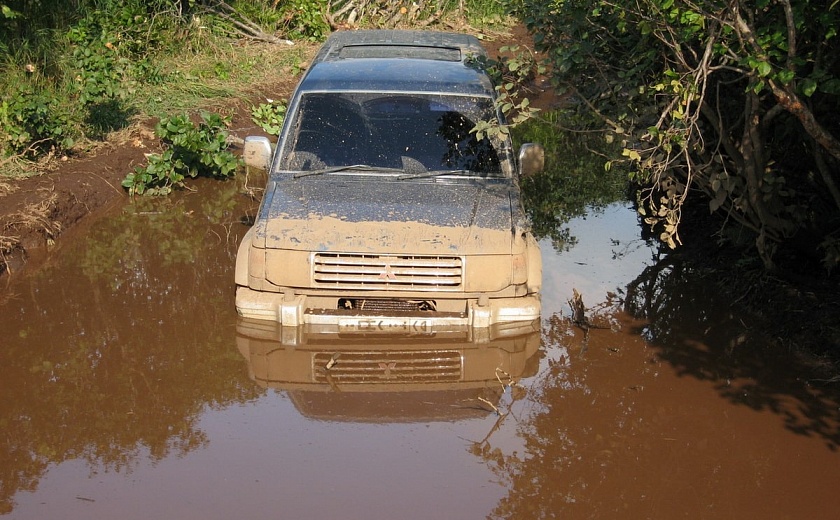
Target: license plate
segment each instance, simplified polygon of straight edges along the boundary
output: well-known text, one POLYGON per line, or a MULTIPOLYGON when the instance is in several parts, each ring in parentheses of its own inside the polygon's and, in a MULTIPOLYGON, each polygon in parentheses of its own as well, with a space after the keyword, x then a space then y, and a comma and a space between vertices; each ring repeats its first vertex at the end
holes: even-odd
POLYGON ((339 321, 339 332, 348 333, 391 333, 414 334, 429 334, 433 331, 429 320, 421 319, 389 318, 354 318, 352 319, 343 319, 339 321))

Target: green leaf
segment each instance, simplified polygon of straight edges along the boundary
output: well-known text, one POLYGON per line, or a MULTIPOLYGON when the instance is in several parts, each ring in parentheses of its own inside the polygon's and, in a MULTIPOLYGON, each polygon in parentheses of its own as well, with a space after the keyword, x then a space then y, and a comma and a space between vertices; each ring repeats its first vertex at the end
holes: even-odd
POLYGON ((813 95, 817 88, 817 83, 813 79, 809 78, 804 78, 800 84, 800 88, 802 92, 805 96, 809 97, 813 95))
POLYGON ((4 3, 1 7, 0 5, 0 11, 2 11, 2 15, 6 18, 8 19, 12 19, 16 18, 20 16, 20 13, 14 11, 6 5, 4 3))
POLYGON ((760 77, 765 77, 769 75, 772 71, 772 67, 769 63, 765 61, 757 62, 757 71, 760 77))
POLYGON ((786 84, 791 82, 795 76, 795 72, 788 70, 785 70, 778 72, 777 77, 781 82, 786 84))
POLYGON ((622 155, 629 158, 631 160, 635 161, 639 161, 641 158, 640 154, 637 151, 625 148, 622 152, 622 155))

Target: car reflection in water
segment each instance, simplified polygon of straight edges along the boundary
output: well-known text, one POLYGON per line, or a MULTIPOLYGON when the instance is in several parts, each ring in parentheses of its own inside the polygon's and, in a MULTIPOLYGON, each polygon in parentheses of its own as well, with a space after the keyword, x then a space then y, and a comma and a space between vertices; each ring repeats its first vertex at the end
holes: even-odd
POLYGON ((275 322, 239 318, 237 325, 237 347, 248 363, 250 377, 261 387, 286 391, 299 412, 308 418, 321 420, 377 423, 450 421, 483 416, 496 411, 496 405, 506 389, 521 378, 535 375, 538 368, 540 337, 538 321, 487 329, 482 337, 475 337, 473 332, 419 335, 331 334, 320 333, 313 328, 283 327, 275 322))

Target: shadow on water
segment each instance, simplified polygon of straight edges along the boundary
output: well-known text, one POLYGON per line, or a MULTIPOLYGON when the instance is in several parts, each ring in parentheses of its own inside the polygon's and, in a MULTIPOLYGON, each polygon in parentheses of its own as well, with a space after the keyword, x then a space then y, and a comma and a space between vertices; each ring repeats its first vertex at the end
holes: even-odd
POLYGON ((668 257, 654 259, 629 285, 625 297, 589 307, 592 326, 585 332, 565 311, 546 315, 542 329, 545 356, 538 375, 528 382, 524 403, 515 408, 516 434, 525 446, 519 451, 498 449, 505 444, 502 433, 488 435, 487 446, 474 453, 489 466, 508 492, 491 511, 490 518, 602 517, 607 518, 716 518, 752 515, 765 518, 826 518, 827 504, 838 504, 833 484, 840 475, 837 456, 840 396, 835 385, 813 380, 813 367, 791 353, 764 342, 746 317, 738 317, 710 285, 698 285, 696 273, 668 257))
MULTIPOLYGON (((621 292, 626 292, 625 312, 646 322, 637 331, 661 349, 659 358, 673 365, 678 374, 712 382, 720 395, 735 404, 779 414, 792 432, 808 436, 819 436, 834 451, 840 446, 840 383, 834 374, 823 375, 815 361, 785 347, 784 338, 768 338, 753 319, 738 310, 737 302, 726 301, 710 280, 678 255, 668 255, 649 240, 646 245, 653 251, 652 262, 625 287, 616 287, 621 292)), ((546 174, 523 182, 523 190, 536 233, 549 239, 557 251, 567 250, 578 241, 568 228, 568 222, 616 202, 626 195, 625 172, 604 169, 604 157, 612 147, 597 134, 574 134, 570 132, 552 132, 552 127, 564 127, 562 112, 556 112, 524 129, 521 140, 546 143, 548 159, 546 174)), ((629 243, 614 241, 613 260, 620 258, 629 243)), ((591 277, 608 276, 600 273, 590 273, 591 277)))
POLYGON ((645 322, 637 331, 660 348, 659 359, 669 362, 681 376, 689 376, 712 383, 719 394, 730 402, 760 411, 770 411, 782 417, 787 428, 797 434, 822 438, 830 449, 836 451, 840 445, 840 390, 837 379, 822 375, 817 362, 795 351, 784 348, 782 338, 767 337, 749 316, 739 314, 736 302, 725 302, 707 276, 701 276, 685 262, 674 256, 669 256, 648 267, 628 286, 625 310, 645 322))

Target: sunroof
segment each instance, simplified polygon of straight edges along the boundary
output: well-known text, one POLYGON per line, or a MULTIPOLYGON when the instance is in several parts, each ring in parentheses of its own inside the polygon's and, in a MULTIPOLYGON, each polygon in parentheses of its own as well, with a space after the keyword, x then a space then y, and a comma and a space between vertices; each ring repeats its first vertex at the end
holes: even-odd
POLYGON ((461 62, 461 49, 450 47, 439 47, 415 45, 387 44, 358 44, 345 46, 339 51, 338 58, 409 58, 461 62))

